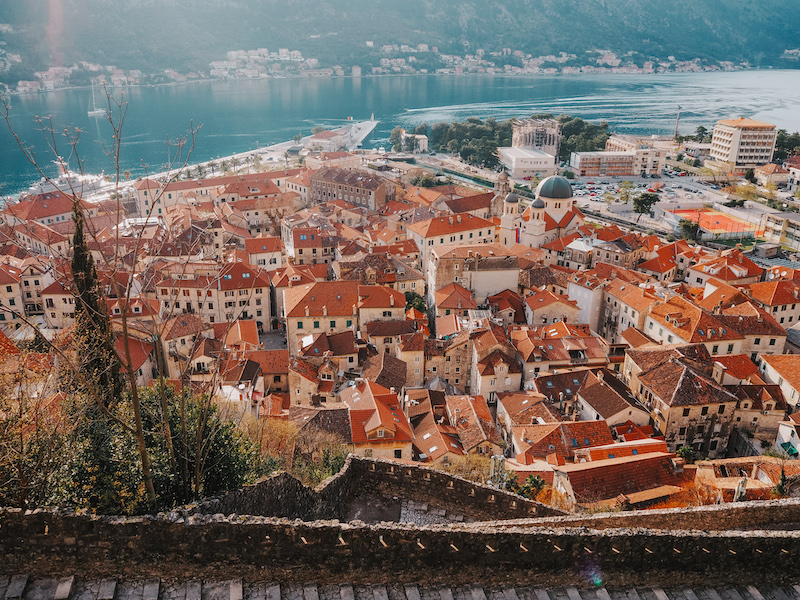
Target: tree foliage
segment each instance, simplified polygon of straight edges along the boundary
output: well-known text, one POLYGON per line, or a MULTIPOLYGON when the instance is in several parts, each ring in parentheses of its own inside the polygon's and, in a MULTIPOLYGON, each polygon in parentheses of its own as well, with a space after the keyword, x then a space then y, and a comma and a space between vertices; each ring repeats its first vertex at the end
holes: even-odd
POLYGON ((700 230, 699 223, 686 219, 682 219, 679 224, 681 235, 684 239, 691 241, 697 241, 699 234, 700 230))
POLYGON ((418 293, 409 291, 410 292, 405 292, 406 304, 406 309, 414 308, 424 313, 427 312, 428 308, 424 300, 418 293))
POLYGON ((621 201, 626 203, 630 200, 631 194, 635 188, 635 185, 630 181, 622 181, 618 186, 621 201))
POLYGON ((784 129, 779 129, 776 136, 776 144, 774 156, 774 160, 784 160, 795 155, 800 154, 800 132, 795 132, 790 134, 784 129))
POLYGON ((391 132, 389 140, 389 144, 395 152, 399 152, 402 148, 402 127, 396 126, 391 132))
POLYGON ((434 187, 440 184, 439 183, 434 175, 428 173, 418 176, 412 177, 410 180, 411 185, 427 188, 434 187))
MULTIPOLYGON (((205 396, 192 397, 177 392, 173 386, 166 386, 169 429, 163 427, 164 417, 159 386, 139 389, 143 425, 158 507, 167 508, 240 487, 246 482, 262 474, 264 466, 254 444, 243 435, 233 420, 221 418, 215 405, 205 396), (165 433, 171 431, 169 441, 178 460, 172 459, 165 433)), ((88 439, 79 443, 78 451, 68 468, 72 485, 65 500, 78 506, 89 506, 104 514, 139 514, 152 510, 146 491, 138 456, 130 450, 136 446, 136 440, 130 430, 120 425, 132 418, 132 403, 128 395, 114 407, 114 415, 120 419, 111 423, 107 431, 111 475, 101 480, 92 461, 87 460, 88 439)))
POLYGON ((561 115, 554 117, 562 123, 562 139, 558 158, 563 161, 568 161, 572 152, 580 152, 601 150, 605 148, 605 144, 610 136, 607 121, 596 124, 585 121, 581 118, 567 115, 561 115))
MULTIPOLYGON (((495 169, 499 167, 498 147, 506 147, 511 145, 513 129, 511 120, 497 122, 493 117, 483 121, 473 116, 463 122, 435 123, 431 128, 429 138, 429 147, 435 151, 445 151, 458 155, 469 164, 495 169)), ((572 151, 592 151, 604 148, 609 135, 607 123, 594 124, 568 115, 536 114, 531 118, 556 118, 562 125, 562 138, 559 156, 560 160, 568 160, 572 151)))
MULTIPOLYGON (((35 389, 36 384, 28 379, 25 368, 21 368, 11 379, 5 378, 0 384, 0 506, 11 506, 25 509, 50 504, 69 486, 64 477, 65 457, 70 455, 74 439, 74 420, 67 415, 59 397, 51 398, 37 397, 29 393, 29 386, 35 389)), ((22 363, 27 359, 22 355, 22 363)))
POLYGON ((466 163, 478 166, 482 166, 493 169, 499 167, 499 160, 497 154, 498 147, 511 145, 512 128, 510 119, 499 123, 493 118, 489 118, 484 121, 475 117, 470 117, 465 122, 435 123, 431 128, 429 139, 429 149, 436 151, 448 152, 459 155, 466 163))
POLYGON ((645 192, 634 197, 633 204, 634 211, 640 215, 649 213, 653 206, 660 201, 660 197, 657 193, 645 192))
POLYGON ((695 462, 696 456, 695 449, 691 446, 683 446, 677 449, 676 454, 685 461, 686 464, 691 464, 695 462))

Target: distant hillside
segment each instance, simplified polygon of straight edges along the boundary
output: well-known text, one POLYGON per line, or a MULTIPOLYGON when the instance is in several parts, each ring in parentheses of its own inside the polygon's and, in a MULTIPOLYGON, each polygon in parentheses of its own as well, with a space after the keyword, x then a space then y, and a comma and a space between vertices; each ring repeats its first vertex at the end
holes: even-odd
POLYGON ((426 43, 439 46, 440 51, 462 54, 482 48, 488 52, 508 47, 537 55, 564 52, 579 54, 591 49, 606 49, 622 54, 631 52, 642 57, 704 58, 713 61, 748 61, 756 66, 796 66, 780 57, 784 50, 799 46, 800 1, 794 0, 573 0, 229 0, 28 0, 5 3, 0 20, 13 24, 17 33, 4 36, 9 52, 24 50, 29 66, 37 67, 83 60, 149 70, 165 68, 208 70, 208 62, 223 57, 226 50, 286 47, 320 59, 322 64, 368 64, 379 56, 378 50, 369 50, 364 43, 372 39, 376 45, 426 43), (46 15, 60 5, 62 17, 47 24, 46 15))

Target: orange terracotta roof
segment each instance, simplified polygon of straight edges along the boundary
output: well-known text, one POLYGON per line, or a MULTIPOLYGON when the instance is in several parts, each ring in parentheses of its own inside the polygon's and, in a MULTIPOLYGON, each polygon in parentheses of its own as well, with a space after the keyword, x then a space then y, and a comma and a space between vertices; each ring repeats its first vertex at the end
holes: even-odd
POLYGON ((512 427, 512 435, 522 451, 522 456, 518 455, 516 459, 529 464, 533 458, 544 458, 554 453, 564 458, 572 458, 576 449, 613 443, 611 432, 605 421, 580 421, 576 422, 564 422, 545 424, 536 424, 512 427))
POLYGON ((770 355, 762 354, 760 357, 765 363, 771 367, 794 389, 800 391, 800 355, 770 355))
MULTIPOLYGON (((442 217, 434 218, 412 224, 407 229, 418 234, 425 239, 433 237, 450 235, 456 233, 481 229, 493 229, 494 225, 489 221, 475 216, 471 214, 466 214, 447 217, 442 217)), ((488 238, 491 239, 491 233, 488 238)))
POLYGON ((295 287, 291 287, 285 290, 285 313, 288 318, 310 316, 353 316, 358 303, 358 282, 341 281, 331 282, 326 281, 295 287))
POLYGON ((353 443, 357 444, 361 443, 390 441, 394 442, 413 441, 414 435, 406 417, 399 405, 398 397, 388 389, 376 383, 366 380, 361 380, 356 385, 345 388, 341 393, 341 399, 350 409, 351 426, 353 439, 353 443), (388 432, 392 435, 376 436, 371 441, 368 435, 380 429, 388 432))
POLYGON ((547 290, 536 292, 525 298, 525 303, 534 311, 553 304, 561 304, 569 306, 573 308, 578 308, 578 305, 576 301, 570 300, 568 296, 554 293, 547 290))
POLYGON ((774 129, 775 125, 765 123, 748 118, 737 118, 735 119, 729 119, 719 120, 717 124, 733 127, 744 128, 763 128, 774 129))
POLYGON ((782 279, 777 280, 754 283, 744 286, 743 289, 749 290, 751 297, 755 300, 766 306, 775 306, 795 304, 800 302, 800 281, 792 280, 782 279))

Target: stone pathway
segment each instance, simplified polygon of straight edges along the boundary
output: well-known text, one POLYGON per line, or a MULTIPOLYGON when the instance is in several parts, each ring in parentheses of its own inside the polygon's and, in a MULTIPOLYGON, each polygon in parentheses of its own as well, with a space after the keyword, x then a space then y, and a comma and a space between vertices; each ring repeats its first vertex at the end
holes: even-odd
POLYGON ((0 600, 800 600, 800 585, 783 587, 773 586, 749 586, 718 588, 658 588, 644 587, 625 589, 579 589, 575 587, 550 588, 501 586, 485 587, 478 585, 450 587, 403 584, 356 586, 348 584, 332 585, 318 585, 314 582, 283 584, 266 582, 245 584, 240 580, 206 582, 198 580, 165 583, 157 579, 135 581, 99 580, 79 580, 73 577, 58 579, 33 579, 23 574, 10 577, 0 576, 0 600))
POLYGON ((0 576, 0 600, 800 600, 800 585, 783 587, 773 586, 751 586, 716 588, 658 588, 644 587, 625 589, 579 589, 575 587, 550 588, 501 586, 485 587, 478 585, 450 587, 403 584, 356 586, 348 584, 332 585, 318 585, 312 582, 283 584, 266 582, 245 584, 241 580, 165 582, 155 579, 136 581, 119 581, 115 579, 79 580, 74 577, 59 579, 34 579, 24 575, 0 576))

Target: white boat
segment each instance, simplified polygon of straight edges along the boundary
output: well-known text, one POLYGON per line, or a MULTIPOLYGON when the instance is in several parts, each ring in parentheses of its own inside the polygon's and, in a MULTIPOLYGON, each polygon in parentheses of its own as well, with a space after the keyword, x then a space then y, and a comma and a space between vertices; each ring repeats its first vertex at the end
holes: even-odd
POLYGON ((92 85, 92 107, 88 111, 88 117, 106 116, 107 114, 106 109, 102 108, 98 108, 96 105, 95 94, 95 87, 93 82, 92 85))
POLYGON ((80 174, 73 171, 65 170, 61 161, 53 161, 57 167, 59 175, 48 180, 43 178, 38 182, 30 186, 28 190, 22 195, 34 195, 57 191, 57 190, 69 194, 74 192, 82 196, 88 195, 98 191, 103 187, 106 182, 103 175, 96 175, 80 174))

